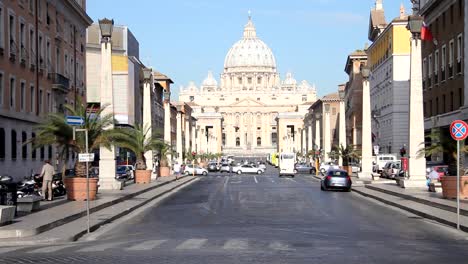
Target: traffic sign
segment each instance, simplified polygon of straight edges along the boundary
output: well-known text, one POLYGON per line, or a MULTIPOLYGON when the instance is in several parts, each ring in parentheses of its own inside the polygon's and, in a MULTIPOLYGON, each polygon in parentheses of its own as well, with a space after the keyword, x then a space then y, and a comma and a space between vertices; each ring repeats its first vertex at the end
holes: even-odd
POLYGON ((78 161, 81 162, 93 162, 94 160, 94 153, 79 153, 78 156, 78 161))
POLYGON ((468 136, 468 124, 465 122, 461 120, 456 120, 452 122, 450 126, 450 133, 453 139, 458 141, 463 140, 468 136))
POLYGON ((82 117, 78 116, 66 116, 66 118, 67 124, 72 125, 83 125, 84 123, 84 119, 82 117))

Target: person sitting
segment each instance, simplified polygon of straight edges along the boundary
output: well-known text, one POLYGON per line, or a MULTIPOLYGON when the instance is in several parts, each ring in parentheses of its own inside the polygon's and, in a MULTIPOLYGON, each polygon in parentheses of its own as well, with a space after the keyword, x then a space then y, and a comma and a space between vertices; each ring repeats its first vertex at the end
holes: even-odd
POLYGON ((433 184, 439 181, 439 173, 433 168, 431 168, 431 171, 427 177, 427 181, 428 191, 433 192, 435 192, 434 188, 432 188, 430 187, 434 185, 433 184))

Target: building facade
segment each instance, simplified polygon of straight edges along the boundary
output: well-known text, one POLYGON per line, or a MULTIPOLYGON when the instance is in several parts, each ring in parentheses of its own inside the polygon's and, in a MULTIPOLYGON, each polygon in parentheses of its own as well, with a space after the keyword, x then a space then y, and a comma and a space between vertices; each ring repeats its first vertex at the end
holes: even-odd
POLYGON ((231 47, 225 58, 224 67, 219 84, 210 72, 199 88, 192 82, 186 87, 181 87, 179 101, 192 103, 193 114, 197 121, 197 135, 204 135, 197 138, 197 150, 202 151, 222 152, 237 155, 265 155, 269 153, 290 149, 296 152, 301 150, 302 139, 298 130, 303 127, 303 122, 296 122, 297 119, 303 120, 308 108, 316 99, 316 91, 314 86, 309 85, 307 81, 297 82, 289 72, 284 80, 280 80, 275 58, 272 51, 257 35, 255 27, 250 17, 244 28, 243 37, 231 47), (287 144, 284 130, 288 129, 297 136, 292 137, 287 144))
MULTIPOLYGON (((456 119, 468 119, 467 111, 463 110, 467 105, 464 77, 464 37, 465 23, 464 25, 465 4, 465 0, 449 0, 445 1, 422 1, 420 8, 420 12, 434 37, 434 41, 422 41, 423 74, 424 111, 426 135, 428 135, 432 132, 439 131, 443 137, 450 137, 449 132, 449 127, 451 122, 456 119)), ((441 153, 438 155, 432 155, 431 159, 434 161, 448 160, 448 157, 441 153)), ((430 137, 426 139, 430 142, 430 137)))
MULTIPOLYGON (((92 22, 91 18, 86 14, 86 1, 62 0, 28 0, 10 1, 0 0, 0 169, 3 173, 13 176, 18 179, 28 175, 33 171, 37 172, 45 159, 49 159, 57 166, 58 151, 52 146, 33 149, 31 144, 22 144, 35 136, 34 127, 44 119, 50 112, 65 112, 64 105, 69 104, 73 106, 80 98, 84 101, 86 94, 86 76, 85 71, 86 65, 85 48, 86 38, 85 33, 86 29, 92 22)), ((70 154, 69 161, 73 158, 70 154)))
POLYGON ((356 149, 361 149, 362 139, 362 111, 363 93, 362 95, 363 78, 361 72, 361 68, 367 64, 367 54, 365 50, 357 50, 348 56, 345 67, 345 71, 349 77, 347 84, 346 82, 345 90, 346 134, 346 141, 348 145, 353 145, 356 149))
MULTIPOLYGON (((409 119, 409 90, 410 68, 410 41, 411 34, 406 27, 408 18, 402 5, 400 9, 400 16, 388 23, 383 30, 379 29, 372 29, 375 22, 370 21, 369 39, 373 42, 367 50, 368 58, 368 63, 372 73, 369 79, 370 84, 372 127, 373 140, 374 150, 377 146, 379 153, 399 153, 398 150, 408 143, 409 119)), ((382 1, 376 1, 376 8, 371 13, 376 10, 383 11, 382 1)))

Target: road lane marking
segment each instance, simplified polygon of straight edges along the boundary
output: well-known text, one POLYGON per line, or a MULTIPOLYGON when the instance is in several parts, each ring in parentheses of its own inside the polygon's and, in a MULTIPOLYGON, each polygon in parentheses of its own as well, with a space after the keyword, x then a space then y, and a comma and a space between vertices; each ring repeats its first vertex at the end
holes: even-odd
POLYGON ((176 250, 197 249, 198 249, 202 247, 207 241, 207 239, 188 239, 181 244, 176 247, 176 250))
POLYGON ((53 246, 40 248, 27 252, 28 254, 45 253, 51 253, 59 251, 77 245, 63 245, 61 246, 53 246))
POLYGON ((224 244, 223 249, 228 250, 243 250, 247 249, 248 245, 248 242, 244 239, 230 239, 224 244))
POLYGON ((125 242, 116 242, 112 243, 106 243, 104 244, 91 246, 83 248, 79 250, 76 251, 78 252, 93 252, 104 251, 108 249, 112 248, 124 243, 125 242))
POLYGON ((227 185, 229 181, 229 177, 226 177, 225 180, 223 188, 226 189, 227 187, 227 185))
POLYGON ((297 183, 297 181, 293 180, 295 179, 290 178, 286 178, 286 179, 297 183))
POLYGON ((168 240, 149 240, 135 245, 129 248, 128 248, 124 250, 131 251, 150 250, 151 250, 159 246, 167 241, 168 240))
POLYGON ((258 181, 255 175, 254 178, 254 179, 257 184, 258 184, 258 181))
POLYGON ((269 248, 274 249, 272 250, 283 251, 288 251, 293 250, 293 249, 289 247, 290 246, 286 244, 278 241, 274 241, 269 244, 269 248))

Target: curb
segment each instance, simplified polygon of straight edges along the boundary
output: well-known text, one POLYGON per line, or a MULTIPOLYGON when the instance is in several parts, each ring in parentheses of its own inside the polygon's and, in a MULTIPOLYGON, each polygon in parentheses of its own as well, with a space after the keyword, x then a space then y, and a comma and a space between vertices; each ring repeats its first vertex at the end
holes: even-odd
MULTIPOLYGON (((0 234, 4 235, 0 235, 0 239, 17 238, 31 237, 50 230, 57 227, 61 226, 85 216, 86 216, 86 210, 72 215, 67 216, 64 218, 30 229, 14 229, 0 230, 0 234)), ((156 185, 121 197, 117 199, 107 202, 95 207, 90 208, 90 213, 94 213, 101 210, 124 201, 125 200, 130 199, 134 197, 144 193, 150 191, 168 184, 173 182, 176 180, 171 180, 156 185)), ((188 176, 184 176, 179 178, 180 180, 188 176)))
MULTIPOLYGON (((412 208, 407 206, 402 205, 398 203, 393 202, 365 192, 360 190, 354 189, 352 189, 352 191, 363 196, 371 198, 386 204, 409 212, 419 216, 425 218, 450 226, 451 226, 456 228, 456 223, 451 221, 446 220, 446 219, 434 216, 412 208)), ((460 230, 465 231, 463 232, 468 232, 468 226, 467 226, 460 224, 460 230)), ((367 189, 367 186, 363 187, 367 189)))

